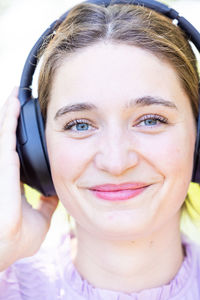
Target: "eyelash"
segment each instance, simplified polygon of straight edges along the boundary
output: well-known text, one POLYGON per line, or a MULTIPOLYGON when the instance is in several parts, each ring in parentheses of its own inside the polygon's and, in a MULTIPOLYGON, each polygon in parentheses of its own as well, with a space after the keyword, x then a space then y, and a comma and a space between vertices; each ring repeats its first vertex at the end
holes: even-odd
POLYGON ((74 120, 73 120, 69 122, 64 126, 63 130, 71 130, 73 126, 80 124, 86 124, 90 126, 93 126, 92 123, 85 119, 76 119, 74 120))
MULTIPOLYGON (((155 114, 147 114, 149 115, 145 115, 137 120, 135 126, 138 127, 142 127, 142 126, 150 128, 154 127, 158 124, 154 125, 141 125, 141 123, 146 121, 149 120, 158 121, 162 124, 168 124, 168 119, 159 115, 155 114)), ((69 130, 71 130, 73 126, 80 124, 86 124, 89 126, 90 126, 94 127, 92 123, 86 119, 76 119, 67 123, 63 128, 64 131, 69 130)), ((83 131, 79 131, 79 132, 83 132, 86 130, 81 130, 83 131)), ((78 131, 79 130, 75 131, 78 132, 78 131)))
POLYGON ((141 125, 141 123, 146 121, 149 120, 158 121, 162 124, 168 124, 168 119, 159 115, 155 114, 150 114, 148 115, 144 115, 141 119, 140 117, 139 122, 137 122, 136 126, 141 127, 139 126, 154 127, 158 124, 154 125, 141 125))

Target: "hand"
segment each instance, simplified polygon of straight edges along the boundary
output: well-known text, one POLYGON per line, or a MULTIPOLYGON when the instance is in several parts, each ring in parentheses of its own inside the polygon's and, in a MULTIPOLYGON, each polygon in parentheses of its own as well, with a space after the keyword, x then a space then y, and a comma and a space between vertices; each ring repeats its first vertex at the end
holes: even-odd
POLYGON ((14 89, 12 93, 0 111, 0 271, 4 270, 12 263, 21 258, 32 255, 38 251, 44 239, 49 228, 52 215, 55 210, 58 203, 58 199, 56 196, 50 197, 41 196, 41 206, 37 209, 33 209, 31 205, 27 202, 23 193, 23 185, 20 181, 20 163, 18 155, 16 151, 16 134, 17 122, 20 111, 20 104, 17 98, 18 90, 14 89))

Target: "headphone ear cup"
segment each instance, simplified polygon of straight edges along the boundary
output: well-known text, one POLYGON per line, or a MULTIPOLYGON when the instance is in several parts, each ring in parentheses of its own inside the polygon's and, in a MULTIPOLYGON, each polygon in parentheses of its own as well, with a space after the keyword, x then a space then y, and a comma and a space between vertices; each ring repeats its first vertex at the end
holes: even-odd
POLYGON ((47 196, 54 195, 56 194, 52 180, 46 145, 44 128, 44 124, 40 108, 38 99, 30 99, 22 106, 18 123, 17 134, 17 151, 19 155, 20 161, 20 177, 22 182, 36 189, 44 195, 47 196))
POLYGON ((200 152, 200 125, 198 121, 198 127, 196 140, 194 156, 193 170, 192 179, 191 181, 196 183, 200 183, 200 156, 199 158, 200 152))
POLYGON ((195 147, 194 156, 193 171, 192 178, 192 182, 199 183, 200 183, 200 82, 199 84, 199 108, 197 124, 197 131, 195 147))

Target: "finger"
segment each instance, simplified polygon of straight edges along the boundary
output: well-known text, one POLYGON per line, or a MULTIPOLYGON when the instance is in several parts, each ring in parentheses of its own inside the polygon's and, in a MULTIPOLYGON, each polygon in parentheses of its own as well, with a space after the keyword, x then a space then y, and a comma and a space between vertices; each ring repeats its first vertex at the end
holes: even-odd
POLYGON ((19 87, 14 87, 11 93, 11 95, 17 98, 19 93, 19 87))
POLYGON ((16 146, 16 131, 19 113, 20 111, 20 105, 19 100, 15 97, 10 97, 8 103, 8 107, 7 107, 3 117, 1 129, 0 128, 1 141, 6 147, 3 149, 10 150, 15 150, 16 146))
POLYGON ((9 105, 10 98, 14 98, 13 97, 17 98, 18 92, 18 88, 17 87, 13 88, 13 89, 11 93, 5 102, 2 104, 0 112, 0 129, 2 124, 3 118, 7 109, 9 105))
POLYGON ((4 120, 6 112, 7 111, 9 98, 8 98, 2 106, 0 112, 0 130, 2 130, 2 127, 4 120))
POLYGON ((39 205, 37 209, 47 220, 47 221, 51 221, 50 220, 54 212, 57 207, 59 201, 57 196, 46 197, 42 195, 40 197, 40 201, 39 205))
POLYGON ((24 196, 25 194, 24 184, 21 182, 20 183, 21 195, 24 196))
POLYGON ((58 199, 57 196, 49 197, 40 196, 40 206, 36 209, 32 208, 30 204, 26 201, 25 197, 22 196, 23 213, 24 218, 23 219, 22 227, 23 245, 23 253, 26 253, 26 256, 30 256, 35 254, 37 252, 45 238, 50 226, 51 220, 52 215, 56 208, 58 203, 58 199))

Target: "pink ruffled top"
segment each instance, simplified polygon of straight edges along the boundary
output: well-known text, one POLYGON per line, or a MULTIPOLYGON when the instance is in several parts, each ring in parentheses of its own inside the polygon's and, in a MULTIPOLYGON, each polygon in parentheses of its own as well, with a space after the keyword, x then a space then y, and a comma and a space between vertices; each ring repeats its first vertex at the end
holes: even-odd
POLYGON ((200 247, 188 241, 184 242, 187 255, 179 271, 172 281, 163 286, 146 290, 136 293, 130 293, 130 294, 103 289, 96 288, 82 278, 75 268, 70 258, 69 251, 69 235, 65 235, 61 239, 59 243, 53 246, 45 247, 41 247, 40 251, 32 257, 19 260, 3 272, 0 273, 0 300, 81 300, 85 299, 92 300, 165 300, 170 299, 179 300, 200 300, 200 247))

